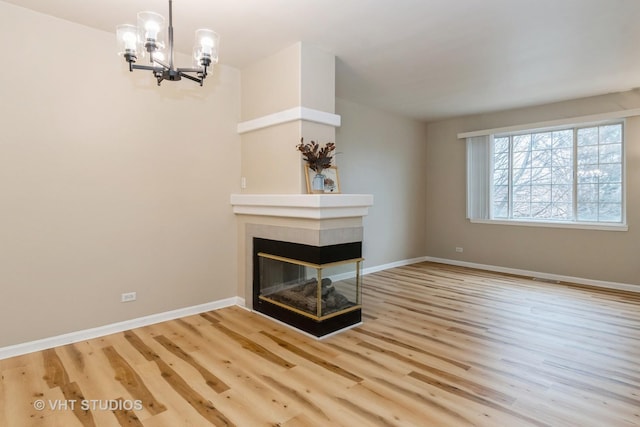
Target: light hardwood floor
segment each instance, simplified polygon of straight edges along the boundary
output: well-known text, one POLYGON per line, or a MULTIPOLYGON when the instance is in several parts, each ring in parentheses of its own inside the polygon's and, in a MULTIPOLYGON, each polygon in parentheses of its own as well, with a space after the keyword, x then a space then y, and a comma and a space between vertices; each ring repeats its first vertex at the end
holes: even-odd
POLYGON ((75 344, 0 361, 0 426, 169 426, 173 427, 217 425, 256 426, 470 426, 640 426, 640 294, 541 282, 528 279, 430 263, 421 263, 364 276, 364 325, 319 342, 236 306, 75 344))

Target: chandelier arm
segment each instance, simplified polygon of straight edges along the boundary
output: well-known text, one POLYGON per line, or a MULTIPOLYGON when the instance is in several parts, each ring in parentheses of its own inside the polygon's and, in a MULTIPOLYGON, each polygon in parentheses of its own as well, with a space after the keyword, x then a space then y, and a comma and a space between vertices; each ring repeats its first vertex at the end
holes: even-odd
MULTIPOLYGON (((162 67, 163 67, 163 69, 171 70, 171 67, 167 64, 155 58, 153 60, 154 64, 155 63, 162 67)), ((158 68, 160 67, 155 67, 158 68)))
POLYGON ((203 72, 203 68, 185 68, 181 67, 176 69, 179 72, 188 72, 197 73, 201 73, 203 72))
POLYGON ((200 78, 194 77, 185 73, 181 71, 179 71, 180 76, 198 83, 199 83, 202 87, 204 78, 200 78))
POLYGON ((144 65, 130 64, 130 68, 135 69, 143 70, 160 71, 164 71, 164 68, 160 67, 148 66, 144 65))

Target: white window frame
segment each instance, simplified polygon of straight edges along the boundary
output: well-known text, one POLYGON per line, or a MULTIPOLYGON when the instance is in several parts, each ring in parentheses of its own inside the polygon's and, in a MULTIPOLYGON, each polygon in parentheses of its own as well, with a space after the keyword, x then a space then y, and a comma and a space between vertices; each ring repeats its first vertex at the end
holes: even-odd
MULTIPOLYGON (((569 228, 596 230, 621 231, 628 231, 626 220, 626 190, 627 186, 626 167, 626 122, 624 118, 633 114, 619 116, 596 121, 590 121, 564 122, 560 125, 540 127, 531 127, 521 126, 511 129, 507 128, 497 129, 490 133, 484 131, 459 134, 458 137, 464 136, 467 140, 467 218, 473 223, 525 226, 534 227, 569 228), (574 195, 573 210, 577 209, 577 185, 576 181, 577 145, 575 138, 577 130, 581 128, 600 126, 610 124, 622 124, 622 172, 621 222, 603 222, 571 221, 543 219, 510 219, 502 218, 494 219, 492 211, 493 205, 493 136, 508 136, 523 134, 572 129, 574 133, 573 147, 574 153, 574 179, 572 184, 574 188, 574 195), (483 137, 489 148, 487 155, 490 162, 478 165, 472 163, 483 157, 471 148, 471 143, 480 141, 483 137), (481 185, 480 198, 476 192, 478 185, 477 180, 488 180, 486 188, 481 185), (487 209, 478 209, 473 207, 486 205, 487 209)), ((510 156, 514 155, 510 146, 510 156)))

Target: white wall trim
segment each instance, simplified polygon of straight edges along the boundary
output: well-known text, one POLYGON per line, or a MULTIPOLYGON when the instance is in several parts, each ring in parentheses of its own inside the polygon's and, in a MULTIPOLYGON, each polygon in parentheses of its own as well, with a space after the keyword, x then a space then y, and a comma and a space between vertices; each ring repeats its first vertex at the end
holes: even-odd
POLYGON ((520 226, 533 227, 560 228, 594 230, 605 231, 624 232, 628 231, 628 225, 626 224, 601 223, 583 222, 564 222, 560 221, 554 222, 549 221, 523 220, 509 220, 487 219, 474 219, 472 218, 468 220, 472 223, 495 225, 520 226))
POLYGON ((137 318, 89 329, 82 330, 60 335, 14 345, 0 348, 0 360, 33 352, 74 343, 149 325, 218 309, 235 305, 244 306, 244 298, 232 297, 225 299, 211 302, 203 304, 137 318))
POLYGON ((271 114, 254 119, 238 123, 237 128, 237 132, 241 134, 264 128, 297 120, 303 120, 338 127, 341 125, 341 116, 335 114, 300 106, 271 114))
POLYGON ((468 132, 458 133, 457 137, 459 139, 496 134, 515 132, 533 129, 541 129, 572 125, 582 123, 618 119, 640 115, 640 108, 583 116, 567 118, 555 120, 496 128, 468 132))
POLYGON ((373 206, 373 195, 367 194, 231 194, 230 199, 234 214, 243 215, 271 216, 292 218, 325 219, 360 217, 368 215, 368 207, 373 206))
POLYGON ((475 263, 463 261, 431 257, 427 256, 423 261, 427 261, 464 267, 517 275, 534 278, 559 281, 603 288, 640 293, 640 286, 632 284, 595 280, 584 278, 532 271, 498 266, 475 263))

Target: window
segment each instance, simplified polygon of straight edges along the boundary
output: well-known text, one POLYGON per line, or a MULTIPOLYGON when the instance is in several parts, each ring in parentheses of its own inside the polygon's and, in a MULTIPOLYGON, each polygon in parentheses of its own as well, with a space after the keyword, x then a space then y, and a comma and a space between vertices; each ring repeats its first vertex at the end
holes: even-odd
POLYGON ((468 139, 468 203, 469 217, 473 219, 567 223, 598 223, 623 224, 624 218, 623 140, 624 126, 622 121, 549 130, 537 130, 468 139), (482 200, 487 200, 488 210, 469 208, 470 204, 478 207, 482 200), (481 153, 489 149, 488 160, 477 163, 481 153), (484 181, 479 187, 477 180, 484 181), (481 187, 488 180, 488 185, 481 187))

